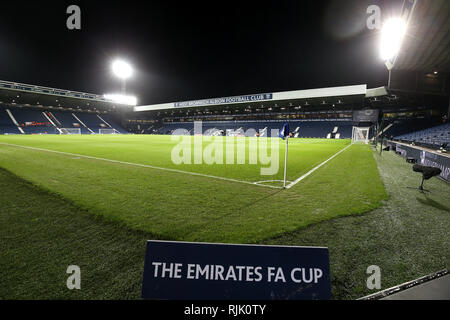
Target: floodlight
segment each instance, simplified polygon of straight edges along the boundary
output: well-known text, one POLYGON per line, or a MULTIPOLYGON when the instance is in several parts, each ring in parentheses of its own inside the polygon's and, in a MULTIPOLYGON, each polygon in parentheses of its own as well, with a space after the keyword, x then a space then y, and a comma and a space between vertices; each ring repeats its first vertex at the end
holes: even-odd
POLYGON ((120 94, 104 94, 104 98, 107 100, 121 104, 130 105, 134 106, 137 105, 137 98, 133 96, 129 96, 120 94))
POLYGON ((112 64, 112 70, 113 72, 117 77, 125 80, 131 77, 133 73, 133 70, 130 64, 122 60, 115 60, 112 64))
POLYGON ((406 24, 404 20, 400 18, 391 18, 384 23, 381 33, 380 54, 381 59, 385 61, 391 60, 393 58, 397 55, 400 49, 403 38, 406 32, 406 24))

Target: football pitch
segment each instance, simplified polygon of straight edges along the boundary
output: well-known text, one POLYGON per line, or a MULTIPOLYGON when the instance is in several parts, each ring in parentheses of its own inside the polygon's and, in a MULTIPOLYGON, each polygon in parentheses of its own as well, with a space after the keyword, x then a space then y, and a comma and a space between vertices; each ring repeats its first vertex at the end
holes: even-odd
POLYGON ((289 144, 287 180, 294 184, 288 189, 282 189, 280 182, 253 184, 265 180, 282 180, 285 142, 279 139, 278 149, 279 171, 271 176, 260 175, 261 164, 173 164, 171 153, 178 142, 172 141, 170 136, 118 135, 74 136, 0 136, 0 270, 6 270, 0 284, 0 298, 17 299, 136 299, 140 297, 146 240, 153 239, 329 247, 333 299, 355 299, 373 292, 366 287, 366 267, 376 264, 383 271, 382 288, 388 288, 448 267, 449 192, 447 183, 436 179, 427 180, 428 195, 406 187, 419 184, 419 177, 411 172, 411 166, 392 152, 385 152, 381 155, 368 145, 352 144, 347 140, 291 139, 289 144), (83 271, 82 290, 66 290, 67 265, 79 265, 83 271))
POLYGON ((351 145, 349 140, 305 139, 290 139, 289 144, 287 178, 290 189, 282 189, 284 169, 285 146, 284 141, 278 138, 236 138, 228 141, 223 138, 204 138, 200 149, 195 145, 197 137, 184 137, 186 146, 192 146, 191 151, 179 152, 182 137, 178 140, 170 136, 118 135, 73 135, 67 136, 49 135, 33 136, 4 136, 0 138, 0 166, 39 187, 68 199, 82 209, 107 220, 116 221, 132 229, 147 232, 162 238, 175 240, 252 243, 335 217, 361 213, 378 207, 386 196, 370 146, 364 145, 351 145), (271 156, 271 165, 267 160, 261 161, 260 154, 265 142, 268 146, 266 154, 271 156), (187 153, 189 160, 177 165, 174 154, 182 155, 187 153), (206 154, 212 150, 216 156, 215 163, 205 163, 206 154), (195 153, 199 150, 203 151, 202 163, 195 163, 195 153), (271 174, 261 175, 261 168, 275 168, 271 174), (227 159, 227 150, 234 150, 227 159))

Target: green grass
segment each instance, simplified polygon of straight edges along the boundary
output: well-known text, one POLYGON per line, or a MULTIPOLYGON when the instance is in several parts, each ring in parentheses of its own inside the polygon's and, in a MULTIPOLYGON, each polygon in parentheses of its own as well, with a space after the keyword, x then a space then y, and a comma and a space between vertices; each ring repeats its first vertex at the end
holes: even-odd
POLYGON ((426 181, 425 186, 431 193, 423 193, 407 187, 419 187, 422 176, 413 172, 410 164, 392 152, 385 152, 381 155, 374 153, 384 183, 390 198, 380 207, 368 213, 329 220, 261 242, 271 244, 325 246, 329 248, 331 265, 333 295, 335 299, 355 299, 375 292, 366 288, 366 268, 371 265, 378 265, 381 269, 381 281, 382 289, 386 289, 450 267, 450 239, 449 235, 450 225, 450 184, 436 178, 426 181))
POLYGON ((0 287, 0 299, 136 299, 140 297, 142 271, 144 263, 145 241, 153 236, 121 227, 114 223, 109 223, 88 214, 66 200, 43 190, 0 168, 0 268, 1 272, 0 287), (66 281, 69 275, 65 273, 68 266, 74 264, 81 267, 81 290, 67 290, 66 281))
MULTIPOLYGON (((371 293, 365 286, 367 266, 375 264, 382 268, 382 289, 449 267, 450 258, 448 230, 450 225, 450 195, 447 183, 434 178, 425 183, 431 194, 423 194, 405 187, 420 184, 420 178, 403 159, 392 153, 373 154, 368 146, 352 146, 290 190, 279 190, 200 177, 110 163, 0 145, 0 166, 8 169, 0 169, 0 268, 2 275, 0 282, 0 299, 134 299, 140 296, 146 239, 168 239, 290 245, 329 246, 333 298, 338 299, 353 299, 371 293), (82 290, 66 289, 66 267, 71 264, 80 265, 82 272, 82 290)), ((52 137, 27 137, 0 137, 0 142, 32 145, 36 147, 64 148, 63 140, 53 146, 47 139, 52 137)), ((92 150, 82 136, 78 146, 79 150, 92 150)), ((109 157, 126 157, 116 149, 109 157)))
MULTIPOLYGON (((191 175, 43 151, 33 150, 13 146, 1 145, 0 154, 0 166, 44 189, 62 196, 88 212, 125 225, 133 229, 151 233, 169 239, 196 241, 251 243, 333 217, 364 212, 377 207, 386 196, 369 146, 357 145, 351 146, 304 180, 289 190, 276 189, 191 175)), ((155 165, 236 179, 237 172, 242 172, 244 181, 268 180, 282 176, 283 170, 272 176, 259 176, 260 165, 232 165, 238 169, 228 171, 223 169, 224 165, 191 165, 177 166, 170 161, 171 150, 174 145, 168 136, 9 136, 0 138, 0 142, 10 143, 136 163, 155 165)), ((289 180, 294 180, 348 145, 349 141, 307 140, 292 140, 289 152, 289 180)), ((284 157, 284 152, 279 152, 280 159, 284 157)))
MULTIPOLYGON (((226 144, 233 144, 234 154, 234 164, 206 164, 204 160, 202 164, 194 164, 194 144, 197 142, 193 136, 185 137, 192 144, 191 151, 190 164, 175 164, 172 160, 172 149, 182 141, 172 141, 171 136, 125 135, 41 135, 0 136, 0 142, 15 144, 103 158, 192 172, 252 182, 262 180, 283 179, 284 154, 285 148, 284 141, 278 138, 272 139, 242 138, 229 142, 221 137, 216 137, 214 141, 205 141, 212 137, 205 137, 203 144, 204 149, 216 145, 223 144, 222 151, 226 154, 226 144), (249 164, 250 154, 250 145, 267 142, 269 147, 273 144, 277 146, 279 169, 275 175, 261 176, 260 169, 268 166, 260 163, 254 164, 249 164), (245 141, 245 164, 237 164, 237 141, 245 141)), ((325 160, 344 147, 350 144, 350 140, 302 139, 291 139, 289 146, 289 167, 287 179, 294 180, 299 177, 299 173, 306 172, 325 160)))

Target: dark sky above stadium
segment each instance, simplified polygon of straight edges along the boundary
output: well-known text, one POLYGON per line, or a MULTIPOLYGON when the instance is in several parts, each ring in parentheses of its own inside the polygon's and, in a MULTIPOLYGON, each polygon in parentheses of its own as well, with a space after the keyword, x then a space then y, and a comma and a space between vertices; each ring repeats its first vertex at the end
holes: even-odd
POLYGON ((120 83, 110 72, 110 62, 119 56, 133 64, 136 74, 127 84, 128 93, 138 95, 139 104, 148 104, 247 94, 367 83, 369 88, 387 84, 388 73, 378 54, 378 32, 366 28, 367 8, 370 4, 378 4, 382 10, 382 18, 401 8, 402 0, 273 1, 198 1, 90 1, 33 1, 2 3, 0 13, 0 79, 99 94, 120 91, 120 83), (81 9, 81 30, 74 31, 66 29, 66 8, 71 4, 77 4, 81 9))

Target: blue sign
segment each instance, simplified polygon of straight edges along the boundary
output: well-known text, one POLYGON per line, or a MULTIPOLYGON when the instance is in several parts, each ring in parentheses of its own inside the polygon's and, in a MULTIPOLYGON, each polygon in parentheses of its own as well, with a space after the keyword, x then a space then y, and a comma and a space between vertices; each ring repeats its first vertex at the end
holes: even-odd
POLYGON ((285 300, 314 299, 318 300, 331 299, 331 292, 328 248, 318 247, 274 246, 195 243, 183 242, 156 241, 147 241, 142 291, 142 298, 153 299, 182 300, 285 300))
POLYGON ((272 93, 264 94, 249 95, 229 97, 217 98, 206 99, 189 101, 181 102, 175 102, 173 107, 193 107, 211 105, 229 104, 236 103, 243 103, 261 101, 266 100, 270 100, 274 97, 272 93))

